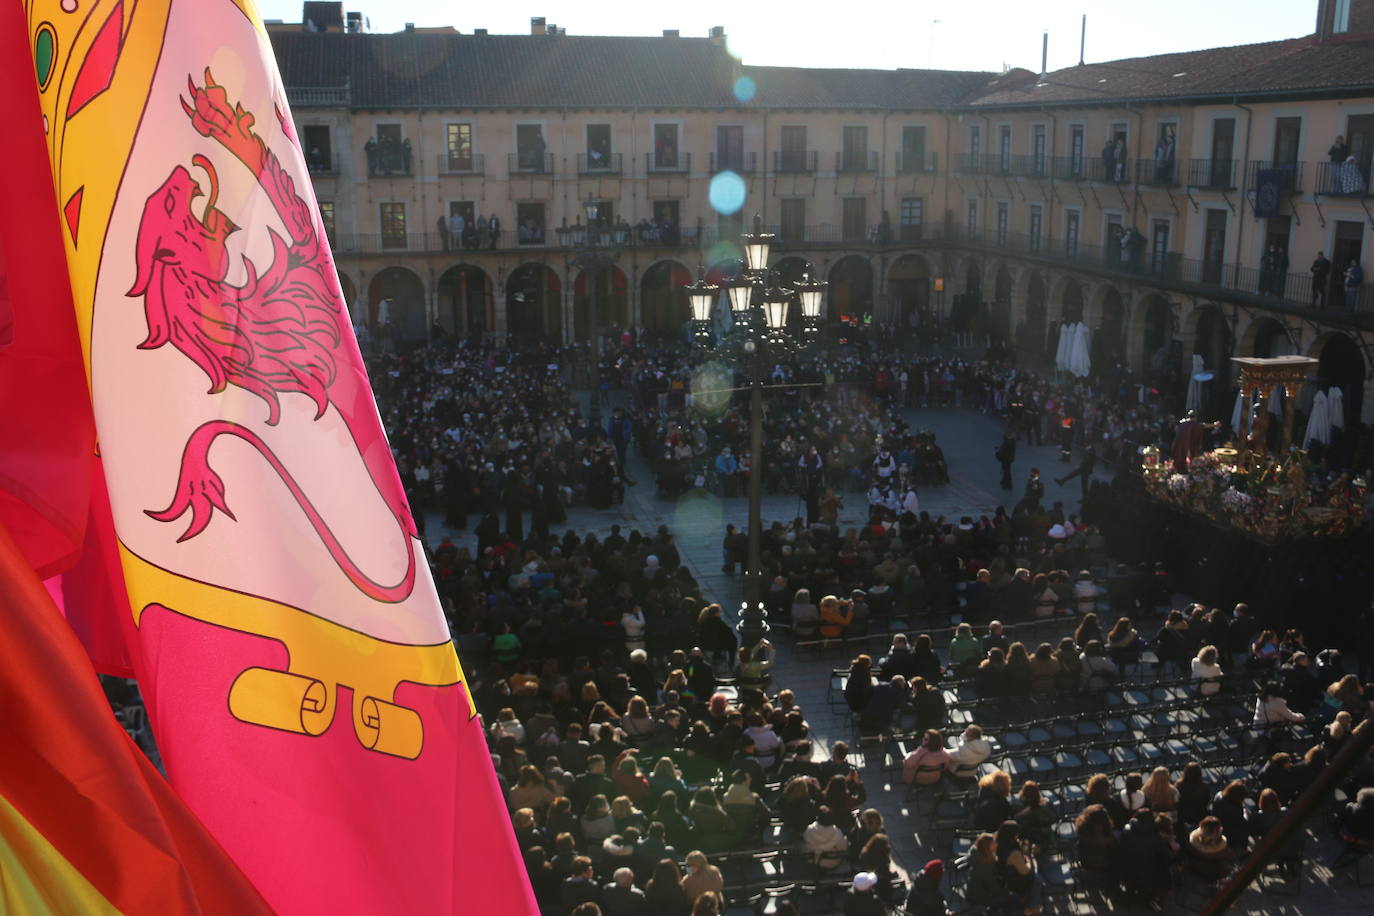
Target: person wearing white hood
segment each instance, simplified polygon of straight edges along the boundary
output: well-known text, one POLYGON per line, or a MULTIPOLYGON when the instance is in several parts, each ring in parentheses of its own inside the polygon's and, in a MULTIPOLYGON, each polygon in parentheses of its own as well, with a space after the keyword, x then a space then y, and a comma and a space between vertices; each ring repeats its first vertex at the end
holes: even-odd
POLYGON ((919 498, 915 486, 909 482, 905 488, 901 500, 901 512, 904 514, 909 514, 914 517, 919 515, 919 498))
POLYGON ((977 777, 979 766, 991 756, 991 745, 983 736, 981 728, 975 724, 970 724, 965 730, 954 750, 950 752, 946 767, 951 779, 972 780, 977 777))

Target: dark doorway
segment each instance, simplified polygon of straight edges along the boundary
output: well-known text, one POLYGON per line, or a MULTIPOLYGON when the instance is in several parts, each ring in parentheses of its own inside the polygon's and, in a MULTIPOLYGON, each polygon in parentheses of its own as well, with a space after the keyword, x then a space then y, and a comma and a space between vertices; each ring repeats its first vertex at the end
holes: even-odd
POLYGON ((1204 236, 1202 276, 1203 282, 1217 284, 1221 282, 1224 269, 1227 211, 1218 209, 1208 209, 1206 217, 1204 236))

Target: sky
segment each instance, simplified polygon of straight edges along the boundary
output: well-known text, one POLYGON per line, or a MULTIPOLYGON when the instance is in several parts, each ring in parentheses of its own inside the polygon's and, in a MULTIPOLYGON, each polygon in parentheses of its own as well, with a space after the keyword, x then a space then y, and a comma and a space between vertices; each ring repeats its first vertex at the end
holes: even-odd
MULTIPOLYGON (((398 31, 409 21, 419 26, 453 26, 465 34, 482 27, 494 34, 528 34, 530 17, 540 15, 574 35, 661 35, 663 29, 678 28, 683 36, 705 36, 711 26, 724 25, 731 50, 747 64, 784 66, 966 69, 996 71, 1011 65, 1039 71, 1043 33, 1049 30, 1049 62, 1051 71, 1078 63, 1081 16, 1087 14, 1086 60, 1090 62, 1281 39, 1312 33, 1317 0, 983 0, 932 3, 915 0, 848 0, 842 4, 739 2, 652 3, 617 0, 479 4, 442 0, 348 0, 344 9, 362 11, 375 31, 398 31)), ((299 0, 258 0, 263 18, 299 22, 302 8, 299 0)))

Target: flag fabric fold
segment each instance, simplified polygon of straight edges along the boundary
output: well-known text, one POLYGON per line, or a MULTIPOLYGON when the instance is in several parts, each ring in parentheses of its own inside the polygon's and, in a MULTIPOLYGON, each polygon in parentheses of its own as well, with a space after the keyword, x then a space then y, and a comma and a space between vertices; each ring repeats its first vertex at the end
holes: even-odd
POLYGON ((260 19, 251 0, 27 0, 27 28, 76 316, 89 384, 111 525, 103 526, 99 487, 90 501, 96 536, 108 530, 121 577, 104 570, 86 581, 122 579, 128 601, 123 630, 171 783, 276 910, 285 913, 389 912, 522 914, 537 912, 493 771, 358 351, 286 99, 260 19))

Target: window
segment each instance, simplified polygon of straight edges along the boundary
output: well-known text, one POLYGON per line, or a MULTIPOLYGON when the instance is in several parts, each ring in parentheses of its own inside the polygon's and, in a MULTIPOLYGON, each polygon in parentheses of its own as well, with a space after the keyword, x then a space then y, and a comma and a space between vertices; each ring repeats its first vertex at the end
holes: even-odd
POLYGON ((1118 213, 1108 213, 1104 215, 1105 227, 1105 235, 1103 256, 1105 264, 1110 267, 1120 265, 1123 259, 1123 250, 1122 241, 1125 230, 1122 215, 1118 213))
POLYGON ((802 198, 781 199, 781 208, 780 241, 799 242, 805 238, 806 200, 802 198))
POLYGON ((586 128, 586 149, 587 165, 590 170, 602 170, 611 168, 612 139, 611 126, 607 124, 589 124, 586 128))
POLYGON ((679 126, 675 124, 655 124, 653 128, 654 142, 654 162, 655 168, 664 169, 675 169, 679 167, 679 126))
POLYGON ((530 202, 526 203, 518 203, 516 207, 517 233, 517 240, 520 245, 543 245, 545 240, 545 204, 541 202, 530 202))
POLYGON ((780 150, 778 170, 785 172, 799 172, 808 170, 807 139, 807 128, 803 126, 782 126, 780 137, 780 150))
POLYGON ((1203 281, 1207 283, 1221 283, 1224 273, 1224 264, 1227 220, 1228 210, 1208 209, 1206 212, 1203 242, 1203 281))
POLYGON ((999 129, 999 170, 1005 173, 1010 171, 1012 162, 1012 128, 1008 125, 1001 125, 999 129))
POLYGON ((1065 210, 1065 227, 1064 246, 1065 254, 1069 257, 1076 257, 1078 252, 1080 220, 1080 213, 1076 210, 1065 210))
POLYGON ((327 238, 333 243, 335 236, 335 209, 333 201, 319 201, 318 205, 322 227, 327 238))
POLYGON ((977 199, 970 198, 967 202, 966 230, 969 238, 975 240, 978 236, 978 203, 977 199))
POLYGON ((1033 174, 1041 176, 1046 174, 1047 134, 1045 125, 1036 123, 1033 127, 1032 146, 1032 156, 1033 174))
POLYGON ((475 219, 475 205, 473 201, 450 201, 449 206, 449 244, 454 250, 478 247, 477 229, 475 219))
POLYGON ((1332 33, 1343 33, 1349 31, 1350 5, 1350 0, 1335 0, 1332 24, 1332 33))
POLYGON ((841 171, 863 171, 867 169, 868 149, 868 129, 864 126, 845 126, 843 130, 843 145, 841 171))
POLYGON ((997 205, 996 228, 997 245, 1001 246, 1005 246, 1007 242, 1010 217, 1010 206, 1009 202, 999 201, 997 205))
POLYGON ((301 137, 309 171, 318 173, 334 171, 329 127, 325 125, 306 125, 302 130, 301 137))
POLYGON ((518 170, 522 171, 543 173, 548 170, 546 143, 542 133, 542 124, 517 124, 516 129, 516 157, 518 170))
POLYGON ((614 201, 608 200, 589 200, 583 204, 583 215, 587 220, 588 225, 599 230, 607 230, 615 224, 614 201))
POLYGON ((899 212, 899 227, 900 241, 915 241, 922 238, 924 202, 922 198, 905 198, 901 200, 899 212))
POLYGON ((904 126, 902 130, 902 142, 900 170, 908 172, 925 170, 926 128, 923 126, 904 126))
POLYGON ((1085 128, 1082 124, 1070 126, 1070 178, 1084 178, 1085 152, 1085 128))
POLYGON ((1154 149, 1152 153, 1151 183, 1160 186, 1170 186, 1176 184, 1177 126, 1176 122, 1162 122, 1157 125, 1157 134, 1154 149))
POLYGON ((738 211, 731 214, 717 213, 717 239, 723 242, 737 242, 744 230, 743 213, 738 211))
POLYGON ((474 170, 473 147, 473 132, 471 123, 452 123, 446 125, 446 164, 448 172, 469 172, 474 170))
POLYGON ((739 172, 744 170, 744 148, 743 127, 738 125, 717 126, 716 149, 716 170, 729 170, 739 172))
POLYGON ((1170 223, 1166 220, 1154 220, 1152 224, 1151 247, 1151 272, 1161 274, 1166 272, 1168 266, 1170 235, 1170 223))
POLYGON ((1029 251, 1038 252, 1041 246, 1041 239, 1043 231, 1043 207, 1040 203, 1030 205, 1028 230, 1029 242, 1029 251))
POLYGON ((976 125, 971 125, 969 129, 969 134, 968 153, 970 158, 970 162, 976 165, 981 157, 981 133, 980 126, 976 125))
POLYGON ((382 243, 382 247, 387 249, 406 248, 407 244, 406 209, 404 203, 380 203, 380 216, 382 243))
POLYGON ((845 241, 863 241, 867 238, 866 198, 845 198, 842 205, 842 236, 845 241))

